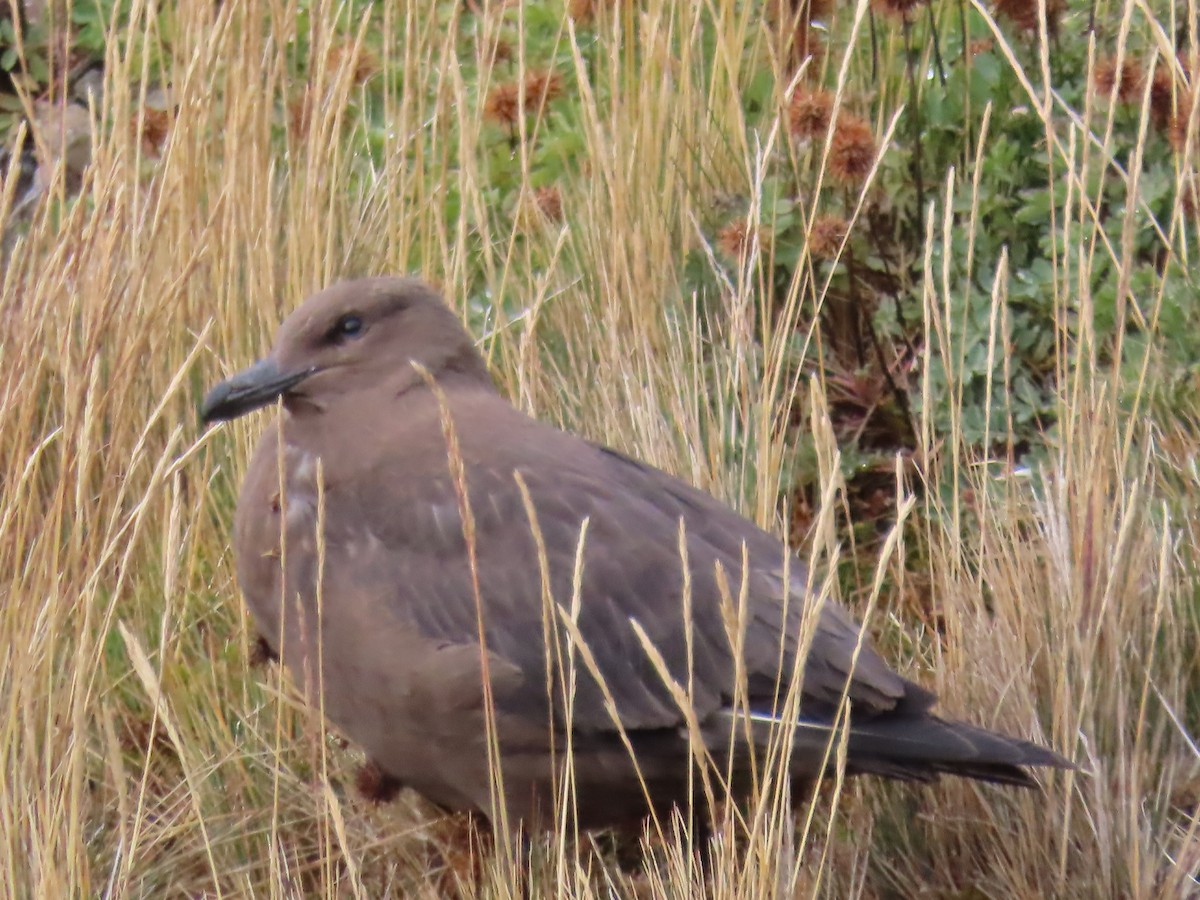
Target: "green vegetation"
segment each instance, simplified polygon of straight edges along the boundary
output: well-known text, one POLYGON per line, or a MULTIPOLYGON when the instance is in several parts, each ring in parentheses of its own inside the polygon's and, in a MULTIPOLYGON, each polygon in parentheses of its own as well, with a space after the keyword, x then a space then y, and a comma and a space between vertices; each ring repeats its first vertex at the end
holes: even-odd
MULTIPOLYGON (((684 475, 795 542, 913 677, 941 693, 947 713, 1031 736, 1078 760, 1081 773, 1049 775, 1041 796, 950 783, 922 789, 868 782, 828 785, 793 818, 768 811, 714 851, 714 895, 1180 897, 1200 878, 1200 502, 1200 316, 1196 302, 1197 213, 1196 8, 1043 2, 952 3, 632 2, 167 4, 88 0, 0 10, 0 254, 0 565, 2 594, 0 890, 14 896, 211 894, 362 895, 515 894, 512 861, 488 858, 476 880, 441 820, 413 799, 375 809, 350 788, 357 760, 273 668, 253 669, 227 540, 237 484, 263 418, 200 435, 194 408, 204 386, 260 354, 277 322, 302 296, 342 275, 414 271, 439 284, 482 340, 500 383, 521 406, 684 475)), ((561 835, 537 844, 530 877, 536 894, 685 896, 701 876, 671 836, 651 840, 652 866, 618 868, 604 840, 575 847, 561 835)))

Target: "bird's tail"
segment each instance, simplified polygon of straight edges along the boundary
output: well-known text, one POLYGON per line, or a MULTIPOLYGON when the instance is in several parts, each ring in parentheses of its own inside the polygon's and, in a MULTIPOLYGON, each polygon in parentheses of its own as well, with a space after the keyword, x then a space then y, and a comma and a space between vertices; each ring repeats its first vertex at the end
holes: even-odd
POLYGON ((830 721, 803 716, 792 727, 771 716, 754 713, 740 717, 743 729, 749 723, 752 741, 762 747, 790 731, 792 768, 803 778, 831 770, 836 764, 841 742, 845 742, 846 770, 853 774, 863 773, 907 780, 932 781, 944 773, 983 781, 1029 787, 1037 785, 1025 767, 1075 768, 1068 760, 1050 750, 1033 743, 960 722, 949 721, 923 713, 881 715, 864 722, 852 720, 847 736, 830 721))
POLYGON ((1068 760, 1048 749, 1028 741, 1011 737, 962 722, 947 721, 928 714, 920 718, 879 719, 863 724, 852 724, 847 747, 847 764, 859 771, 928 781, 944 773, 990 782, 1026 786, 1036 785, 1025 767, 1074 768, 1068 760))

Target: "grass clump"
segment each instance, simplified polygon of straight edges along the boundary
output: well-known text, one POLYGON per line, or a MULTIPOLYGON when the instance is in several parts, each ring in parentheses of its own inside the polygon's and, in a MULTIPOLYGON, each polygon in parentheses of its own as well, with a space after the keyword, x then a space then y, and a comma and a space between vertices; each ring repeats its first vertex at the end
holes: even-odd
POLYGON ((984 4, 517 4, 110 4, 61 4, 38 26, 2 13, 6 153, 0 215, 6 262, 0 275, 0 641, 6 649, 0 673, 0 885, 11 896, 210 894, 515 894, 512 866, 489 857, 477 882, 463 877, 441 823, 411 797, 379 809, 354 796, 355 750, 328 733, 276 669, 254 670, 227 545, 236 486, 261 421, 200 435, 194 407, 204 386, 262 353, 274 326, 302 296, 342 275, 413 271, 439 283, 478 335, 503 386, 519 405, 683 475, 800 545, 836 575, 829 587, 861 611, 902 668, 941 694, 946 713, 1049 742, 1081 763, 1081 773, 1051 776, 1040 796, 948 783, 922 790, 866 782, 832 786, 794 820, 778 812, 714 852, 715 872, 689 863, 688 834, 649 839, 647 871, 620 871, 554 838, 535 848, 529 883, 536 894, 681 896, 706 888, 722 898, 789 890, 802 896, 1181 896, 1197 889, 1200 706, 1196 364, 1194 35, 1170 5, 984 4))

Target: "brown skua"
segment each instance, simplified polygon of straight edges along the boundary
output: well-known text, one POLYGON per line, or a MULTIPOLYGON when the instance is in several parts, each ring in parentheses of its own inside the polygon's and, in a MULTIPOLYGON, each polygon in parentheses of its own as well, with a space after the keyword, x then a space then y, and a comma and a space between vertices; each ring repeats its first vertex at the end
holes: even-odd
POLYGON ((796 673, 801 704, 791 740, 790 775, 800 783, 832 772, 831 727, 844 694, 849 698, 850 728, 843 741, 846 771, 928 781, 943 773, 1020 786, 1033 783, 1024 766, 1069 766, 1059 755, 1032 743, 933 715, 934 695, 893 671, 867 644, 849 613, 831 601, 815 608, 804 567, 777 538, 676 477, 522 414, 497 392, 468 332, 430 287, 411 279, 377 278, 340 283, 309 298, 283 323, 269 357, 212 389, 202 405, 205 422, 231 419, 283 399, 283 416, 268 428, 248 468, 236 513, 235 548, 240 584, 264 641, 335 724, 362 747, 383 778, 411 787, 444 808, 494 814, 486 711, 491 703, 508 822, 545 823, 556 796, 556 769, 570 733, 578 817, 583 828, 629 824, 648 812, 646 796, 620 733, 627 735, 655 809, 688 800, 690 754, 686 716, 636 631, 640 626, 677 684, 688 688, 696 725, 714 759, 749 759, 746 743, 765 746, 796 673), (746 598, 737 654, 731 647, 731 598, 746 598), (574 635, 574 696, 563 690, 574 635), (578 570, 577 617, 569 623, 578 570))

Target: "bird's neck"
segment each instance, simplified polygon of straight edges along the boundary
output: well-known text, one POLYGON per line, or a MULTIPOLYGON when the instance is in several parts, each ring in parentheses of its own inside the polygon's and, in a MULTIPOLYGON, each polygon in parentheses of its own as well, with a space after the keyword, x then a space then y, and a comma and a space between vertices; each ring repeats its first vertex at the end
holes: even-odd
POLYGON ((483 392, 491 394, 498 393, 485 363, 473 346, 468 345, 456 350, 452 350, 443 357, 428 364, 403 366, 389 382, 388 389, 394 402, 404 403, 420 393, 431 389, 431 383, 436 388, 435 393, 468 393, 483 392))
POLYGON ((406 441, 423 440, 425 431, 439 442, 443 440, 441 420, 443 405, 457 419, 463 416, 470 418, 478 400, 498 393, 485 369, 474 371, 443 367, 431 374, 433 387, 426 377, 414 369, 340 396, 323 398, 320 403, 306 403, 288 407, 283 424, 283 435, 288 445, 323 458, 338 457, 352 469, 359 464, 369 465, 371 459, 393 446, 398 431, 403 430, 406 441))

